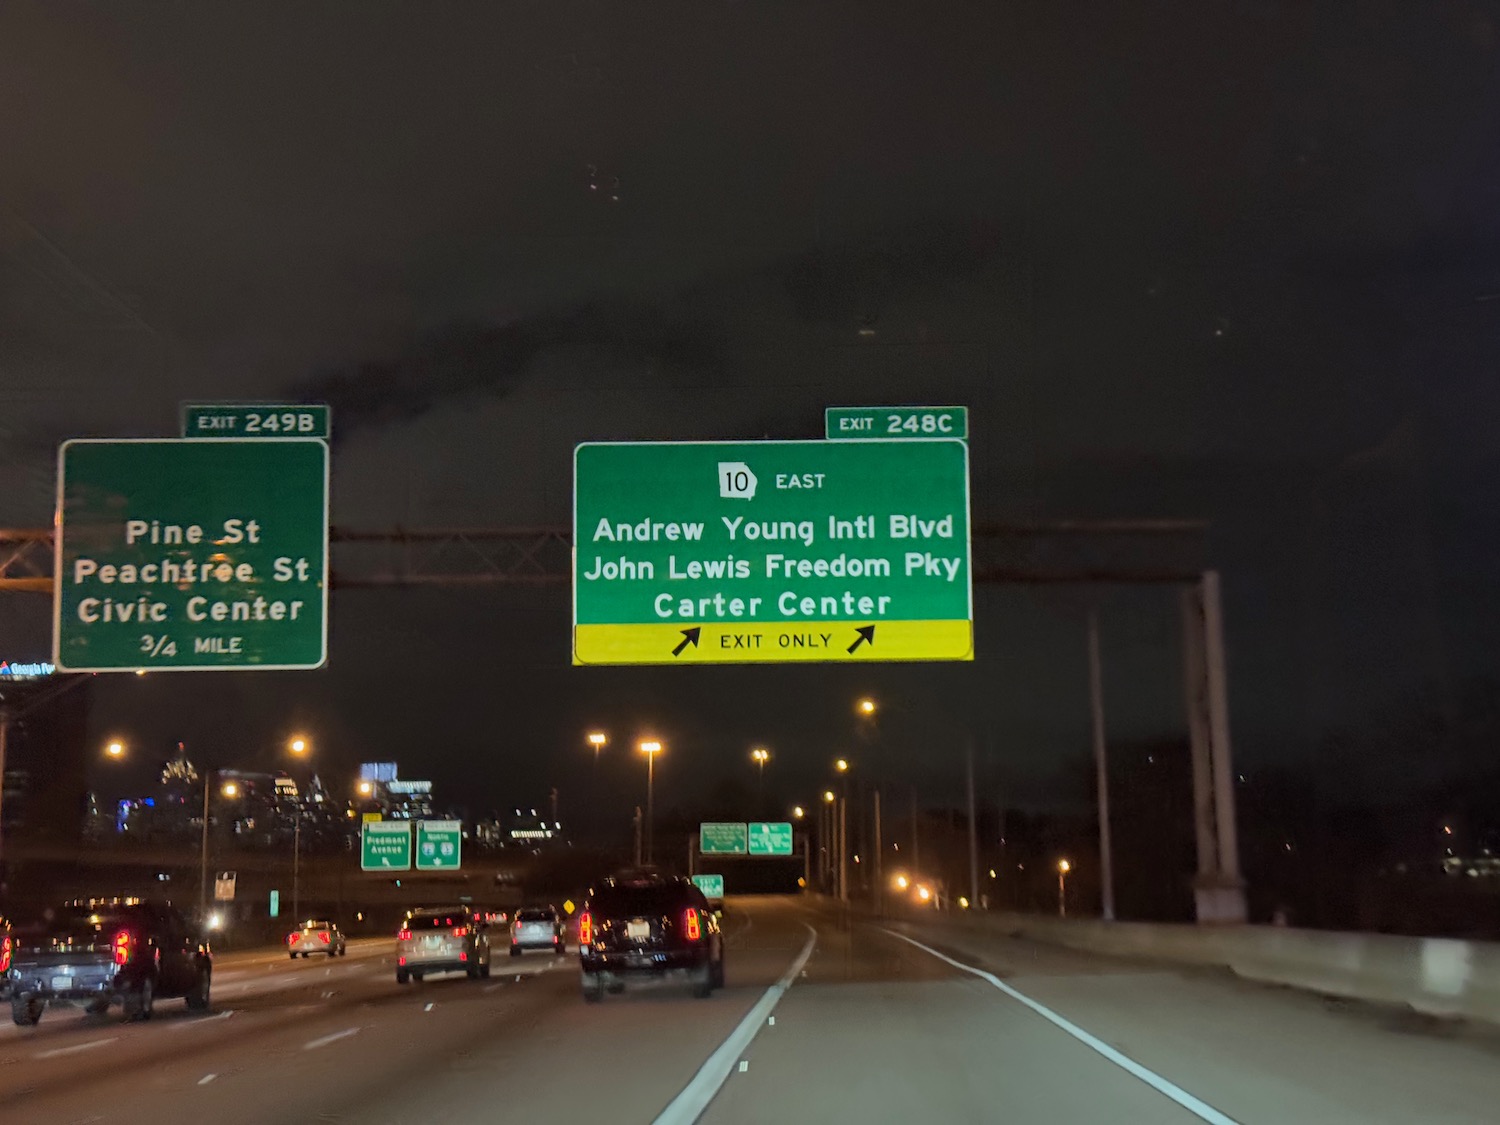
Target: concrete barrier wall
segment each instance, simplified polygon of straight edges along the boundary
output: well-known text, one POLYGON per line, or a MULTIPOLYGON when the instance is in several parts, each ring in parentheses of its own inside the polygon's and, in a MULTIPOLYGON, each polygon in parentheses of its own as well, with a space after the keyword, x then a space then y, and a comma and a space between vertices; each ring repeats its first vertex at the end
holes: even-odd
MULTIPOLYGON (((1333 932, 1254 925, 1220 927, 1062 919, 1036 915, 978 913, 943 917, 943 923, 1037 940, 1087 952, 1227 968, 1247 979, 1366 1001, 1406 1005, 1419 1012, 1446 1017, 1461 1017, 1500 1024, 1500 943, 1333 932)), ((921 923, 941 916, 907 914, 906 919, 921 923)))

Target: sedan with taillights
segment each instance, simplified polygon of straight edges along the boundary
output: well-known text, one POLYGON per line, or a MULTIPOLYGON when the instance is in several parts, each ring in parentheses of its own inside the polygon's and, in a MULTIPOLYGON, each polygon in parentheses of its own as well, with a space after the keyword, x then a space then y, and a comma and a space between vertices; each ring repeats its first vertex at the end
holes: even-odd
POLYGON ((328 921, 308 920, 288 934, 286 940, 287 951, 294 960, 299 955, 305 958, 315 953, 330 956, 342 956, 346 954, 346 938, 337 926, 328 921))
POLYGON ((395 973, 397 982, 404 985, 410 980, 420 981, 432 973, 463 971, 472 979, 489 976, 491 956, 488 928, 478 914, 466 907, 417 909, 408 915, 397 936, 397 965, 395 973))

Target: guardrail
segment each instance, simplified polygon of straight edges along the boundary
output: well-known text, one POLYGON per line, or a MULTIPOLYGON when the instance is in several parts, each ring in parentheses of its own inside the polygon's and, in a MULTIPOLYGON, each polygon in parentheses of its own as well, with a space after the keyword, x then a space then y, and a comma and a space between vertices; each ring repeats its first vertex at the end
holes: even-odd
POLYGON ((954 926, 1040 941, 1084 952, 1226 968, 1247 979, 1368 1002, 1403 1005, 1425 1014, 1500 1024, 1500 943, 1312 930, 1261 925, 1207 926, 1064 919, 1008 913, 967 913, 959 915, 903 915, 903 920, 954 926))

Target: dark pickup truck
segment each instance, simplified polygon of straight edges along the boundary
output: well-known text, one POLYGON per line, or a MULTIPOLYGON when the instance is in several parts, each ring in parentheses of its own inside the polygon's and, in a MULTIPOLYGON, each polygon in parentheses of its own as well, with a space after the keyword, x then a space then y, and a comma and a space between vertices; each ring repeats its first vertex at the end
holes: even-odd
POLYGON ((11 934, 9 965, 5 978, 14 1023, 24 1026, 36 1025, 48 1003, 81 1004, 91 1013, 102 1014, 114 1003, 120 1003, 128 1020, 150 1019, 156 998, 185 998, 189 1010, 206 1010, 209 1005, 212 964, 210 951, 183 916, 168 903, 136 900, 73 902, 54 910, 42 922, 17 927, 11 934))

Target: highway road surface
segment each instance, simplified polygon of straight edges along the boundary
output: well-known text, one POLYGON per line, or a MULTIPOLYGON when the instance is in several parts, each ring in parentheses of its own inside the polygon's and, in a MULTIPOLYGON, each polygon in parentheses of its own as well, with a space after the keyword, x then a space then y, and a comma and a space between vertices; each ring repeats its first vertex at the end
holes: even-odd
POLYGON ((290 961, 284 954, 236 954, 217 959, 212 1011, 190 1016, 179 1001, 162 1001, 149 1024, 51 1009, 37 1028, 0 1028, 0 1121, 143 1123, 413 1122, 529 1118, 679 1123, 907 1122, 1272 1123, 1479 1122, 1500 1120, 1500 1034, 1241 982, 1227 974, 1110 960, 941 926, 846 919, 798 899, 730 900, 727 989, 697 1001, 681 986, 652 985, 590 1005, 580 998, 575 957, 498 957, 490 980, 443 976, 403 987, 394 982, 391 941, 352 941, 347 958, 290 961))

